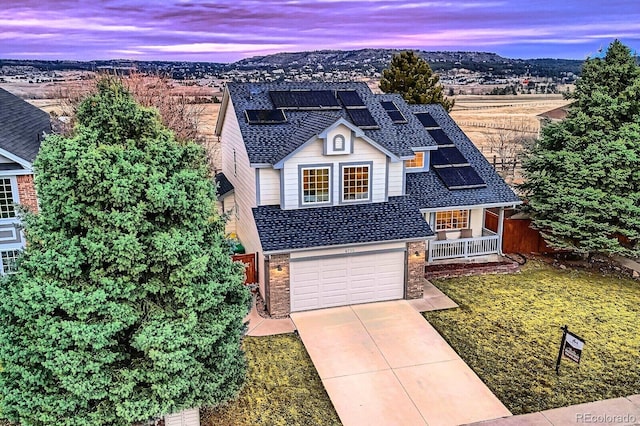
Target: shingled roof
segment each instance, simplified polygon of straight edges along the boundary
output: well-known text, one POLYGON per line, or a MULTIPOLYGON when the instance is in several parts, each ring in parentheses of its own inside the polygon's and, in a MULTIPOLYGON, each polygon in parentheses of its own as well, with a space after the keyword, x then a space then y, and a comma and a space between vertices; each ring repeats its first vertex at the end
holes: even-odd
POLYGON ((308 111, 304 110, 286 110, 286 123, 268 124, 250 124, 246 119, 245 110, 269 110, 275 108, 270 95, 270 91, 306 90, 356 91, 379 126, 377 129, 363 129, 364 134, 398 157, 407 158, 413 155, 412 147, 437 147, 435 142, 399 95, 375 95, 364 82, 335 83, 315 82, 286 82, 282 83, 229 83, 227 86, 251 164, 275 164, 313 137, 341 118, 353 123, 345 108, 308 111), (407 120, 405 123, 395 125, 379 101, 394 101, 407 120))
POLYGON ((220 172, 215 175, 216 189, 216 194, 219 199, 223 197, 234 190, 233 186, 224 173, 220 172))
POLYGON ((520 204, 520 199, 498 174, 484 156, 458 126, 441 105, 435 104, 427 105, 410 105, 412 112, 428 112, 432 116, 474 169, 487 185, 483 188, 449 190, 431 168, 428 172, 408 173, 406 180, 406 193, 413 198, 421 209, 494 204, 520 204))
POLYGON ((5 90, 0 88, 0 148, 29 163, 33 162, 39 150, 41 142, 45 133, 51 133, 51 127, 49 115, 45 112, 5 90))
MULTIPOLYGON (((392 241, 404 241, 430 238, 434 234, 419 210, 462 206, 485 205, 507 205, 520 203, 519 199, 440 105, 408 105, 398 94, 374 94, 365 83, 229 83, 228 90, 251 164, 276 164, 338 121, 344 120, 355 125, 345 106, 332 98, 333 105, 308 110, 296 103, 296 109, 286 109, 283 114, 274 114, 277 119, 263 123, 249 122, 246 110, 275 110, 270 91, 318 90, 335 92, 351 89, 357 93, 379 128, 361 128, 365 135, 397 158, 404 159, 412 158, 416 149, 436 150, 439 146, 415 115, 418 112, 428 112, 454 144, 487 186, 462 189, 449 189, 433 170, 406 174, 406 196, 390 197, 387 202, 369 203, 312 208, 283 210, 278 205, 260 206, 252 209, 263 250, 268 253, 322 247, 392 241), (393 121, 380 102, 393 102, 404 119, 393 121)), ((322 93, 323 101, 327 101, 327 93, 322 93)))
POLYGON ((283 210, 278 206, 271 205, 252 208, 263 250, 267 252, 283 251, 317 247, 328 247, 337 245, 426 239, 434 234, 411 199, 405 196, 390 197, 388 202, 371 203, 304 209, 283 210))

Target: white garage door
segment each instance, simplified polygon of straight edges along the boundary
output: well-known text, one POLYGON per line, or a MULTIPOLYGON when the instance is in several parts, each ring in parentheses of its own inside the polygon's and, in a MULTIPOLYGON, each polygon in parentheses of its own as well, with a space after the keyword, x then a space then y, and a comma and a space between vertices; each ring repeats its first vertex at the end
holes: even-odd
POLYGON ((366 254, 353 254, 340 256, 318 257, 309 260, 303 259, 291 259, 290 269, 291 312, 378 301, 402 299, 404 294, 404 251, 393 252, 366 254))

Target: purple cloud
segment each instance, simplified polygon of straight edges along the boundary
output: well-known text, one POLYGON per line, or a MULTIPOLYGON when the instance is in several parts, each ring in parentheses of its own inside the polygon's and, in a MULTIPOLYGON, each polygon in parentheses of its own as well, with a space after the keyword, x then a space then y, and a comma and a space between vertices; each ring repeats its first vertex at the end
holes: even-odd
POLYGON ((581 59, 617 38, 634 48, 640 44, 640 10, 635 1, 589 1, 569 0, 558 2, 472 1, 431 1, 359 0, 345 1, 323 0, 232 0, 213 1, 193 0, 107 0, 99 2, 81 2, 65 0, 28 0, 6 6, 0 18, 0 58, 77 59, 81 60, 114 58, 217 61, 230 62, 249 56, 286 51, 329 49, 352 49, 372 47, 411 48, 430 50, 475 50, 490 51, 511 57, 557 57, 581 59))

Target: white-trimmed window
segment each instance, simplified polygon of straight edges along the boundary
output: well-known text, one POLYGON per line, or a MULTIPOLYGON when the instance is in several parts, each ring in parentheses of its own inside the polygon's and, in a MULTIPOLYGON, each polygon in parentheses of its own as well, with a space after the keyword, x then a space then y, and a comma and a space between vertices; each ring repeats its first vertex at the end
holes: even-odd
POLYGON ((456 230, 469 228, 469 220, 470 214, 469 210, 449 210, 447 211, 440 211, 436 212, 435 225, 436 231, 447 230, 456 230))
POLYGON ((2 265, 1 264, 3 274, 12 274, 18 271, 17 270, 16 261, 19 255, 20 250, 10 250, 6 251, 0 251, 0 257, 2 265))
POLYGON ((353 166, 346 166, 342 169, 343 179, 343 184, 342 201, 365 201, 370 199, 370 165, 355 165, 353 166))
POLYGON ((302 204, 328 203, 330 200, 330 167, 314 167, 312 168, 301 168, 302 190, 302 196, 301 198, 302 204))
POLYGON ((414 158, 410 160, 407 160, 405 163, 406 168, 420 168, 420 169, 424 168, 424 152, 416 152, 414 158))
POLYGON ((15 202, 13 192, 13 187, 12 183, 11 178, 5 177, 0 179, 0 219, 7 219, 15 217, 15 202))

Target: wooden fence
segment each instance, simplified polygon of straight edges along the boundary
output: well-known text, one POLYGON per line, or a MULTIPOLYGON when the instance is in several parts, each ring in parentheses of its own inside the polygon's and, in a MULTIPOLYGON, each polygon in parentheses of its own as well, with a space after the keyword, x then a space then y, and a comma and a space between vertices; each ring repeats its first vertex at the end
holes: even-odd
POLYGON ((247 254, 237 254, 232 256, 232 260, 241 262, 245 264, 245 284, 252 284, 258 282, 258 278, 256 264, 256 253, 251 253, 247 254))
MULTIPOLYGON (((531 219, 514 219, 507 217, 509 213, 513 214, 514 210, 505 210, 505 217, 503 231, 502 249, 503 253, 521 253, 525 254, 532 253, 550 253, 555 251, 546 244, 546 243, 538 230, 531 228, 531 219)), ((498 214, 496 209, 487 209, 485 215, 485 227, 497 233, 498 223, 498 214)))

